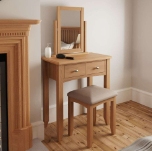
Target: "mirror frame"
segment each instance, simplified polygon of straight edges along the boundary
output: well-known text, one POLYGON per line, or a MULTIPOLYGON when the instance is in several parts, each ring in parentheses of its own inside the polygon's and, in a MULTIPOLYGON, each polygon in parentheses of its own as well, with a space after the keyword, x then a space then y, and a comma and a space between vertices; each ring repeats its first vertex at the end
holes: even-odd
POLYGON ((55 26, 57 26, 57 29, 55 29, 57 32, 57 36, 55 36, 55 38, 57 41, 56 48, 57 46, 56 50, 57 48, 57 54, 60 53, 74 53, 85 52, 84 47, 84 39, 85 41, 84 32, 84 8, 82 7, 70 7, 62 6, 58 6, 57 9, 57 22, 55 22, 55 26), (80 26, 81 30, 80 35, 80 44, 81 44, 80 48, 73 49, 69 49, 61 50, 61 11, 63 10, 76 11, 80 11, 80 26))

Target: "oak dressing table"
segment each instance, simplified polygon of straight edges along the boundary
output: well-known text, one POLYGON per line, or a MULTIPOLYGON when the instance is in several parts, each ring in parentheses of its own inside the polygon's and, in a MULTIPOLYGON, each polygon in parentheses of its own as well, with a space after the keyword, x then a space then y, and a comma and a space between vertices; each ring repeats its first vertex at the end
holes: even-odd
MULTIPOLYGON (((42 57, 43 63, 43 120, 46 128, 49 121, 49 78, 50 78, 56 81, 56 102, 57 110, 56 108, 57 122, 57 140, 60 141, 62 140, 63 132, 63 84, 64 82, 76 79, 87 77, 87 85, 92 85, 92 76, 104 75, 104 87, 109 88, 110 86, 110 56, 93 53, 89 53, 87 54, 74 56, 74 60, 62 59, 53 58, 47 59, 49 58, 42 57)), ((104 111, 107 112, 106 116, 108 116, 109 108, 108 108, 105 103, 104 111)), ((106 123, 109 123, 108 117, 106 117, 105 116, 106 123)))
MULTIPOLYGON (((93 84, 92 77, 95 76, 103 75, 104 77, 104 87, 106 88, 110 88, 110 60, 111 56, 94 53, 87 53, 86 50, 86 22, 84 22, 83 17, 83 8, 81 7, 57 7, 58 20, 54 23, 55 27, 54 44, 54 56, 50 58, 42 57, 43 65, 43 119, 45 127, 46 128, 48 124, 49 120, 49 78, 50 78, 56 81, 56 99, 57 131, 57 139, 59 142, 62 140, 63 134, 63 84, 64 82, 82 78, 87 77, 87 84, 88 86, 93 84), (79 23, 80 27, 72 28, 68 26, 69 30, 68 31, 63 31, 62 33, 61 22, 61 11, 63 10, 70 11, 70 15, 72 10, 79 12, 80 19, 79 23), (79 33, 80 35, 80 48, 75 48, 66 50, 66 49, 62 50, 61 47, 61 40, 68 40, 70 44, 71 37, 73 37, 72 40, 76 38, 79 33), (65 52, 70 54, 67 55, 74 57, 74 60, 63 59, 59 59, 55 57, 56 54, 61 53, 65 53, 65 52), (74 33, 72 36, 68 34, 70 33, 74 33), (62 35, 62 34, 66 33, 66 36, 62 35), (73 32, 67 32, 69 31, 73 30, 73 32), (62 37, 64 38, 65 36, 65 39, 61 39, 62 37), (77 52, 78 53, 73 53, 73 52, 77 52)), ((109 124, 109 104, 105 103, 104 106, 104 118, 106 123, 109 124)), ((94 108, 94 115, 95 115, 96 111, 94 108)), ((94 116, 94 120, 96 120, 96 117, 94 116)))

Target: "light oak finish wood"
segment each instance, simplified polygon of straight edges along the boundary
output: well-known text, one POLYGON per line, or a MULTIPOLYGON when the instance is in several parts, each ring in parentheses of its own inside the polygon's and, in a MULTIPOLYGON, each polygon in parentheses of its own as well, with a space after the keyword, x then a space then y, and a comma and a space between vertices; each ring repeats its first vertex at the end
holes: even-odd
POLYGON ((110 123, 111 133, 114 135, 116 132, 116 97, 114 97, 114 101, 109 102, 111 103, 111 106, 110 111, 111 109, 110 116, 110 123))
MULTIPOLYGON (((50 58, 42 57, 43 63, 43 112, 43 120, 45 124, 45 128, 47 127, 49 119, 49 95, 48 90, 49 92, 49 86, 48 84, 49 78, 54 79, 56 82, 56 93, 57 117, 57 140, 60 142, 62 140, 63 134, 63 84, 64 82, 82 78, 87 77, 88 85, 92 85, 92 76, 97 76, 101 75, 105 77, 105 83, 110 83, 108 81, 110 77, 109 74, 110 74, 109 69, 110 71, 109 63, 107 67, 107 62, 110 63, 110 60, 111 56, 93 53, 86 53, 88 54, 74 55, 74 60, 63 59, 59 59, 54 57, 50 58), (89 63, 98 64, 98 62, 103 62, 101 61, 105 62, 103 67, 102 65, 104 72, 97 72, 99 73, 90 72, 86 73, 87 69, 87 64, 89 63), (78 72, 72 72, 76 70, 78 70, 78 72)), ((110 116, 108 112, 107 114, 110 116)))
POLYGON ((65 65, 79 63, 87 62, 100 61, 106 60, 106 66, 108 66, 108 71, 107 69, 105 74, 108 74, 108 76, 106 79, 106 75, 104 79, 105 83, 105 87, 108 87, 106 86, 110 87, 110 81, 109 83, 107 79, 111 76, 109 75, 110 73, 110 62, 111 56, 107 55, 106 55, 95 53, 87 52, 89 53, 85 53, 74 55, 76 54, 70 54, 70 56, 74 57, 74 60, 64 59, 58 59, 55 57, 50 58, 42 57, 43 60, 52 64, 59 65, 65 65))
POLYGON ((87 23, 88 22, 84 21, 84 52, 87 52, 87 44, 86 46, 87 38, 87 31, 86 33, 87 29, 87 23))
MULTIPOLYGON (((54 23, 54 55, 55 55, 59 52, 57 51, 58 47, 57 42, 58 42, 58 38, 57 35, 58 37, 57 32, 58 32, 57 27, 57 20, 55 20, 54 23)), ((52 54, 52 56, 53 56, 53 55, 52 54)))
POLYGON ((9 151, 24 151, 28 149, 32 146, 32 128, 30 122, 30 108, 29 103, 30 105, 29 92, 29 79, 28 56, 28 37, 30 29, 31 24, 37 24, 41 21, 37 20, 0 20, 0 54, 4 54, 4 52, 7 56, 7 87, 8 117, 8 143, 9 151))
POLYGON ((65 65, 65 78, 75 77, 79 76, 83 75, 82 76, 86 74, 85 68, 86 64, 85 63, 81 63, 79 64, 69 65, 65 65))
MULTIPOLYGON (((91 76, 89 77, 87 77, 87 86, 89 86, 93 85, 93 77, 91 76)), ((94 107, 93 110, 93 125, 96 125, 96 107, 94 107)), ((106 68, 106 67, 105 66, 105 68, 106 68)))
POLYGON ((73 113, 74 112, 73 109, 73 104, 74 104, 71 100, 70 102, 70 98, 68 98, 68 123, 69 127, 68 130, 68 134, 71 136, 73 132, 73 122, 70 121, 73 121, 74 118, 73 113))
MULTIPOLYGON (((29 28, 30 26, 31 25, 38 24, 42 21, 40 20, 35 20, 31 19, 33 20, 28 19, 30 20, 22 19, 0 19, 0 24, 1 26, 6 25, 7 25, 11 26, 9 25, 13 26, 13 30, 14 28, 13 24, 14 25, 17 27, 18 26, 22 26, 21 29, 24 25, 28 25, 29 28)), ((10 33, 12 32, 11 30, 10 33)), ((6 28, 5 26, 4 28, 6 28)), ((8 29, 9 31, 9 28, 8 29)))
POLYGON ((106 68, 106 61, 99 61, 95 62, 90 62, 86 64, 86 74, 100 73, 104 72, 102 73, 104 73, 106 68))
POLYGON ((88 149, 87 146, 87 142, 86 129, 87 119, 86 114, 79 115, 74 117, 74 128, 73 135, 69 137, 68 136, 68 119, 64 119, 64 136, 61 142, 62 143, 58 143, 56 139, 57 134, 56 131, 56 122, 49 124, 46 130, 45 131, 45 136, 47 137, 48 143, 47 143, 43 141, 43 142, 49 150, 50 151, 56 150, 57 151, 74 151, 72 150, 81 151, 89 151, 93 150, 100 151, 118 151, 125 147, 129 146, 130 145, 136 140, 139 138, 146 136, 152 135, 152 127, 151 129, 152 121, 152 109, 132 101, 131 101, 126 102, 121 104, 118 104, 116 108, 116 134, 114 135, 110 135, 110 130, 108 125, 105 125, 105 122, 103 118, 103 109, 99 110, 97 110, 97 121, 96 126, 93 127, 93 135, 94 139, 93 143, 92 148, 88 149))
POLYGON ((57 66, 56 69, 56 77, 57 75, 56 84, 56 99, 57 97, 56 103, 57 107, 56 111, 57 119, 57 128, 58 134, 57 138, 59 141, 62 140, 63 134, 63 85, 64 79, 63 81, 64 77, 64 67, 62 64, 61 66, 57 66))
POLYGON ((65 53, 82 52, 86 52, 86 39, 85 35, 86 23, 84 21, 84 8, 82 7, 70 7, 62 6, 58 6, 57 9, 57 21, 54 21, 58 23, 56 24, 55 22, 55 30, 54 28, 55 32, 55 39, 54 44, 55 42, 55 48, 56 48, 56 45, 57 47, 57 49, 55 49, 55 50, 54 55, 58 54, 59 53, 65 53), (66 29, 64 28, 66 27, 61 27, 61 12, 62 10, 75 11, 79 11, 80 13, 80 27, 73 27, 76 29, 72 29, 72 27, 70 27, 66 29), (76 42, 74 41, 77 36, 76 33, 80 33, 80 48, 74 47, 76 48, 72 49, 61 50, 61 40, 65 41, 63 42, 67 41, 67 43, 76 42), (74 31, 71 37, 71 32, 69 32, 70 30, 74 31), (57 40, 56 42, 56 38, 57 36, 57 40))
MULTIPOLYGON (((104 88, 110 88, 110 60, 106 60, 107 69, 106 72, 106 76, 104 76, 104 88)), ((109 110, 109 106, 110 106, 109 102, 108 102, 104 104, 104 118, 107 125, 110 123, 109 116, 110 116, 109 113, 110 113, 109 110)))
POLYGON ((71 97, 68 97, 68 110, 69 108, 68 115, 68 130, 69 128, 68 133, 69 131, 68 135, 71 136, 73 132, 73 104, 70 102, 75 102, 80 104, 86 107, 87 109, 87 146, 88 148, 92 147, 93 139, 93 128, 94 122, 93 118, 96 116, 94 112, 95 112, 94 107, 95 109, 98 105, 109 102, 110 104, 111 102, 110 115, 111 113, 110 119, 110 123, 111 133, 114 135, 116 132, 116 97, 113 97, 109 99, 105 100, 102 101, 95 104, 91 104, 85 103, 80 100, 75 99, 71 97))
POLYGON ((94 108, 90 107, 88 108, 87 109, 87 147, 90 147, 88 148, 92 147, 93 139, 93 109, 94 108))
MULTIPOLYGON (((49 106, 49 87, 48 89, 49 85, 49 72, 48 74, 49 70, 49 64, 48 63, 43 61, 42 63, 43 67, 43 85, 44 83, 45 87, 43 87, 43 92, 44 96, 43 94, 43 100, 47 100, 48 101, 43 101, 43 107, 46 108, 49 106)), ((43 113, 43 117, 44 125, 46 128, 48 121, 49 123, 49 110, 47 110, 45 116, 43 113)), ((50 71, 51 73, 51 70, 50 71)))

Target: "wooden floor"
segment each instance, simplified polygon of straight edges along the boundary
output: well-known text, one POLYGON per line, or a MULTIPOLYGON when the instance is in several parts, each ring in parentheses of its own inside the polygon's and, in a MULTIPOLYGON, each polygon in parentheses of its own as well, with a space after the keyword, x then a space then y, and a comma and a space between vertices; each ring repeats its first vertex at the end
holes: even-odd
POLYGON ((97 113, 97 123, 93 130, 94 130, 94 136, 92 148, 88 149, 86 146, 86 115, 80 115, 75 117, 74 120, 74 125, 75 127, 74 132, 72 136, 68 136, 67 125, 67 120, 68 119, 64 120, 64 135, 63 139, 61 143, 57 143, 56 140, 56 123, 52 123, 46 128, 45 135, 47 142, 47 143, 43 141, 43 142, 50 151, 118 151, 134 142, 137 139, 146 136, 152 135, 152 109, 134 102, 133 101, 130 101, 117 105, 116 124, 116 135, 111 135, 109 126, 105 125, 102 114, 103 116, 102 110, 98 110, 97 113))

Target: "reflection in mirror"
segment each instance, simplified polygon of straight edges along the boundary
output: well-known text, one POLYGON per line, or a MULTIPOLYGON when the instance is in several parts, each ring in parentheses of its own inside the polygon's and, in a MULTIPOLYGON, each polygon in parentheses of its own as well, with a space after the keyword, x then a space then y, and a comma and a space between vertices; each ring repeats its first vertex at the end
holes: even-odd
POLYGON ((60 13, 61 17, 61 50, 72 49, 76 49, 80 48, 80 36, 81 30, 80 26, 81 28, 80 19, 80 11, 74 10, 70 11, 72 10, 61 10, 61 15, 60 13))
POLYGON ((86 51, 86 47, 85 43, 86 43, 85 33, 86 26, 86 22, 84 22, 84 8, 82 7, 74 7, 58 6, 57 9, 57 21, 54 22, 55 31, 54 34, 54 49, 55 54, 62 53, 82 53, 86 51))

